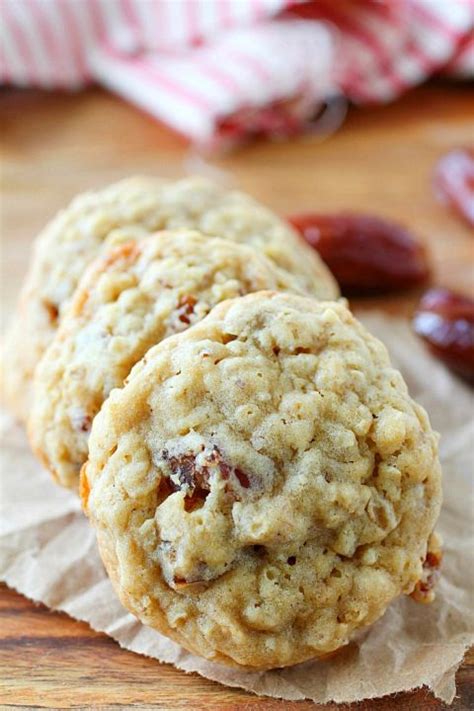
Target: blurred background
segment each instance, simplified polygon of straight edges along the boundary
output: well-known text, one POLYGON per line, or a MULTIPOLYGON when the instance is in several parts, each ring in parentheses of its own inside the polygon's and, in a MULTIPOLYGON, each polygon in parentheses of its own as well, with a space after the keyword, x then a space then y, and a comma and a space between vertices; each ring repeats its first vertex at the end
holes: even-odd
MULTIPOLYGON (((473 295, 473 255, 474 187, 472 148, 474 141, 474 0, 315 0, 307 3, 284 0, 2 0, 0 81, 2 212, 2 322, 6 320, 16 298, 34 237, 54 213, 81 190, 99 187, 133 173, 149 173, 172 177, 199 173, 247 191, 285 217, 349 211, 396 221, 406 228, 413 239, 426 246, 432 283, 473 295)), ((371 291, 372 298, 354 299, 355 308, 379 306, 398 313, 411 314, 422 292, 421 288, 371 291)), ((370 235, 366 252, 374 251, 370 235)))

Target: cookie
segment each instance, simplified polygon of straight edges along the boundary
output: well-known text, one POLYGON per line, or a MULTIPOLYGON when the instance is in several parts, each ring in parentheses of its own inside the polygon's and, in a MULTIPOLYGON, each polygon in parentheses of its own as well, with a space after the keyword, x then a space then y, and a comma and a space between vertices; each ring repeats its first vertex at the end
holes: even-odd
POLYGON ((184 228, 198 229, 207 234, 254 246, 270 258, 284 275, 289 272, 297 276, 302 289, 316 297, 331 298, 338 294, 336 283, 315 252, 305 244, 285 222, 244 194, 225 190, 205 179, 192 178, 174 182, 139 177, 126 180, 100 191, 79 196, 47 226, 36 242, 31 266, 21 293, 19 306, 13 317, 4 347, 2 389, 4 398, 20 420, 26 418, 31 403, 31 382, 35 367, 56 331, 62 313, 67 306, 85 268, 108 244, 122 241, 125 227, 128 240, 132 229, 137 239, 157 230, 184 228))
POLYGON ((297 280, 286 272, 286 282, 269 260, 250 247, 217 238, 205 237, 196 232, 181 230, 154 234, 137 242, 124 243, 91 264, 80 282, 69 310, 65 311, 58 330, 36 369, 33 407, 28 424, 30 440, 34 450, 59 483, 70 488, 78 488, 80 469, 87 457, 87 441, 93 419, 112 388, 122 386, 133 365, 154 345, 169 336, 184 330, 204 317, 218 302, 255 291, 280 288, 298 292, 297 280))
POLYGON ((215 307, 203 321, 149 350, 132 371, 124 388, 113 391, 94 421, 89 444, 89 459, 81 474, 83 504, 96 530, 103 560, 123 604, 143 622, 210 660, 255 669, 282 667, 325 655, 345 645, 357 631, 378 619, 396 596, 411 593, 422 576, 428 542, 440 509, 441 488, 436 436, 432 431, 425 411, 410 398, 401 375, 391 366, 385 347, 362 327, 342 303, 317 301, 296 295, 261 292, 225 302, 215 307))

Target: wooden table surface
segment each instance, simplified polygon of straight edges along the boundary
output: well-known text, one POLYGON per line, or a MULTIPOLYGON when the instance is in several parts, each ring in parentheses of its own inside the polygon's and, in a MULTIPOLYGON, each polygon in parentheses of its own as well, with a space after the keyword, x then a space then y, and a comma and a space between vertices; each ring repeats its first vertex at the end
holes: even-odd
MULTIPOLYGON (((50 95, 34 92, 0 91, 2 204, 1 209, 2 255, 1 301, 3 326, 16 299, 34 236, 49 217, 78 191, 107 183, 134 173, 152 173, 170 177, 212 170, 221 171, 221 178, 253 194, 282 214, 308 209, 321 210, 355 209, 374 212, 403 221, 428 245, 434 266, 435 283, 473 293, 473 237, 466 225, 434 200, 429 179, 436 159, 452 147, 474 142, 474 92, 470 86, 431 85, 414 91, 392 106, 352 110, 338 134, 322 142, 314 138, 278 144, 256 143, 228 156, 202 161, 180 138, 125 103, 97 89, 74 95, 50 95)), ((271 710, 316 708, 309 701, 292 703, 257 697, 242 691, 231 689, 120 649, 112 640, 65 615, 48 611, 5 587, 0 589, 0 708, 68 708, 213 709, 242 711, 247 708, 271 710)), ((357 705, 353 709, 437 709, 443 706, 424 690, 357 705)), ((471 651, 457 675, 459 696, 452 706, 456 711, 474 708, 474 656, 471 651)), ((393 297, 352 303, 355 308, 379 307, 391 312, 409 315, 419 295, 413 292, 393 297)))

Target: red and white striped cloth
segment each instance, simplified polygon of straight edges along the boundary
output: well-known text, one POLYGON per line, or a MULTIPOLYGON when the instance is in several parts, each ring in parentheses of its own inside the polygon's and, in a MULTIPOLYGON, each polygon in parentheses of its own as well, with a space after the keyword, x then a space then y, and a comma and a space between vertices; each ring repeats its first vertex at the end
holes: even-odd
POLYGON ((387 102, 439 70, 469 77, 474 76, 474 0, 315 0, 307 3, 284 0, 0 0, 1 19, 0 34, 0 82, 11 85, 74 89, 96 81, 129 100, 202 145, 225 139, 238 139, 247 133, 290 134, 302 129, 321 104, 340 94, 355 102, 387 102))

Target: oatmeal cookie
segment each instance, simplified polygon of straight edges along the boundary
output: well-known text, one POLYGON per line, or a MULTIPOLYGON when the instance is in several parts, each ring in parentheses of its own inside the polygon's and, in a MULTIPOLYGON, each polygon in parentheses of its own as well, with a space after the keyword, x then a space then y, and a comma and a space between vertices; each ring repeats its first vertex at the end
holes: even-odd
POLYGON ((271 259, 284 276, 288 271, 296 275, 303 290, 319 298, 333 298, 337 293, 336 283, 315 252, 281 219, 246 195, 235 191, 227 191, 205 179, 192 178, 174 182, 164 181, 154 178, 139 177, 129 179, 97 192, 92 192, 79 196, 48 225, 37 240, 30 269, 21 293, 19 306, 12 320, 4 347, 2 389, 4 398, 20 419, 25 420, 31 401, 31 382, 35 367, 56 331, 61 315, 68 304, 85 268, 109 244, 123 240, 122 231, 126 227, 129 239, 132 228, 137 239, 157 230, 183 228, 197 229, 210 235, 248 244, 258 249, 271 259))
POLYGON ((196 232, 181 230, 160 233, 115 247, 111 252, 93 262, 80 281, 70 308, 64 314, 57 332, 36 369, 33 404, 28 424, 30 440, 34 450, 59 483, 70 488, 78 487, 80 469, 87 457, 87 441, 93 419, 112 388, 122 386, 133 365, 154 345, 170 335, 184 330, 201 319, 218 303, 224 300, 259 290, 282 288, 298 293, 297 279, 289 274, 278 273, 270 261, 250 247, 217 238, 205 237, 196 232))
POLYGON ((84 507, 96 529, 103 560, 123 604, 144 623, 171 637, 188 649, 214 661, 256 669, 279 667, 326 655, 346 644, 357 630, 377 620, 396 596, 412 593, 422 577, 428 542, 440 509, 441 487, 436 437, 424 410, 410 398, 401 375, 391 366, 385 347, 361 326, 342 303, 318 302, 296 295, 261 292, 218 304, 203 321, 152 348, 133 370, 124 388, 113 391, 93 423, 89 459, 82 471, 81 490, 84 507))

